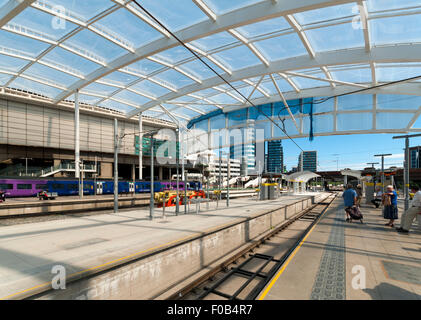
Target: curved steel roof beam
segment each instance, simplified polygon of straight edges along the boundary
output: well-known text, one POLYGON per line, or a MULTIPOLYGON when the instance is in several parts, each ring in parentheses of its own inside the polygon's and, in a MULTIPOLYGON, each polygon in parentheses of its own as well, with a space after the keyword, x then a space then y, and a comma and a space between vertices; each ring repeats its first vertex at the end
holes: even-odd
POLYGON ((35 0, 10 0, 0 8, 0 28, 7 24, 10 21, 19 14, 32 4, 35 0))
MULTIPOLYGON (((303 0, 298 2, 286 0, 280 0, 275 3, 266 1, 235 10, 218 17, 218 24, 211 20, 201 22, 177 32, 176 36, 184 42, 189 42, 206 36, 253 23, 289 14, 345 3, 355 2, 351 0, 303 0)), ((76 82, 65 91, 58 95, 53 101, 57 103, 68 97, 77 90, 86 86, 100 78, 135 62, 179 45, 176 39, 170 38, 159 39, 137 49, 134 54, 129 53, 110 62, 107 67, 101 68, 93 72, 84 79, 76 82)))
MULTIPOLYGON (((249 67, 233 72, 231 76, 225 76, 226 81, 233 82, 264 75, 301 69, 320 68, 324 66, 337 65, 349 65, 374 62, 378 63, 401 62, 410 62, 421 61, 419 53, 421 50, 421 44, 414 44, 410 46, 403 44, 384 47, 374 47, 369 54, 364 48, 331 52, 326 52, 318 54, 316 59, 311 59, 308 55, 299 57, 275 61, 271 63, 270 67, 260 65, 249 67)), ((203 81, 203 84, 193 84, 180 89, 175 93, 170 93, 160 98, 162 102, 175 99, 194 92, 218 86, 224 83, 219 77, 214 77, 203 81)), ((150 102, 142 106, 139 110, 146 110, 158 104, 150 102)), ((126 115, 131 117, 137 114, 135 111, 126 115)))

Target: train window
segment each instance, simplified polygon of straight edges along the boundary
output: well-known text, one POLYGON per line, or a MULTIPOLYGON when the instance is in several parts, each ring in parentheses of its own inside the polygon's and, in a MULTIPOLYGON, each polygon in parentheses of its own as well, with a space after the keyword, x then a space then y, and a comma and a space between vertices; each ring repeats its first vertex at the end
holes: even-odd
POLYGON ((57 189, 55 190, 60 189, 64 189, 64 185, 63 184, 59 184, 55 183, 52 185, 53 189, 57 189))
POLYGON ((28 190, 32 189, 32 184, 18 184, 17 187, 18 190, 28 190))
POLYGON ((68 190, 78 190, 78 184, 68 184, 67 187, 68 190))
POLYGON ((36 184, 36 189, 45 190, 48 188, 46 184, 36 184))
POLYGON ((13 184, 0 184, 0 190, 13 190, 13 184))

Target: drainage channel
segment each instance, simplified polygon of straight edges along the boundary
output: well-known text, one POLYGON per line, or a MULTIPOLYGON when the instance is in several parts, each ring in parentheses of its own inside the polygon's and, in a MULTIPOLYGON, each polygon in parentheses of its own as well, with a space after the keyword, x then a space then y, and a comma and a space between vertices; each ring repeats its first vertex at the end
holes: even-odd
POLYGON ((240 253, 230 258, 216 268, 210 271, 203 277, 191 283, 168 299, 171 300, 255 300, 267 284, 275 275, 302 240, 327 210, 335 198, 337 194, 332 194, 322 202, 311 207, 280 226, 258 241, 252 244, 240 253), (286 235, 285 232, 291 233, 286 235))

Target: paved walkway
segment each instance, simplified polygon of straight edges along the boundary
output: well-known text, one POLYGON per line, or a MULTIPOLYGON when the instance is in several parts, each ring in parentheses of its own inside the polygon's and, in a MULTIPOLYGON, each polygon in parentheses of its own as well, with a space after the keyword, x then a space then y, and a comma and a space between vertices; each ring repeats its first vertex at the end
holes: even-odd
MULTIPOLYGON (((265 299, 315 299, 356 300, 421 299, 421 231, 415 221, 409 235, 398 234, 394 229, 384 226, 386 222, 381 215, 381 210, 365 204, 361 205, 364 216, 364 225, 359 222, 346 223, 342 198, 338 197, 292 259, 284 271, 280 271, 278 279, 273 281, 265 299)), ((402 215, 402 207, 398 215, 402 215)))
MULTIPOLYGON (((248 216, 268 211, 308 197, 301 195, 283 196, 275 201, 257 201, 249 198, 233 199, 230 203, 230 208, 225 208, 225 201, 220 202, 219 208, 215 207, 217 203, 210 203, 209 211, 195 215, 196 207, 192 205, 190 214, 174 216, 174 207, 166 209, 167 216, 164 220, 162 216, 162 209, 155 209, 156 218, 153 222, 149 220, 149 208, 145 208, 122 212, 118 214, 103 214, 92 216, 79 216, 68 219, 0 227, 0 298, 10 298, 17 293, 30 289, 46 282, 50 282, 53 276, 51 272, 53 266, 62 265, 66 267, 67 275, 72 274, 135 254, 146 252, 187 237, 200 234, 212 228, 223 225, 248 216)), ((206 209, 206 204, 202 204, 202 209, 206 209)), ((179 210, 185 213, 182 205, 179 210)))

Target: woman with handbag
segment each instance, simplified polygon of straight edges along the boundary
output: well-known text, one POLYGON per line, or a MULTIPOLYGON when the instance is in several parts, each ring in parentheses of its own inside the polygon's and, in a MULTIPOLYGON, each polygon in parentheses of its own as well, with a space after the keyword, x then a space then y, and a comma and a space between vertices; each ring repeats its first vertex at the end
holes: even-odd
POLYGON ((389 219, 389 222, 384 225, 391 227, 394 227, 394 220, 398 219, 397 197, 397 194, 393 187, 394 186, 389 185, 388 187, 387 185, 386 191, 383 195, 383 207, 384 205, 383 215, 385 219, 389 219))

